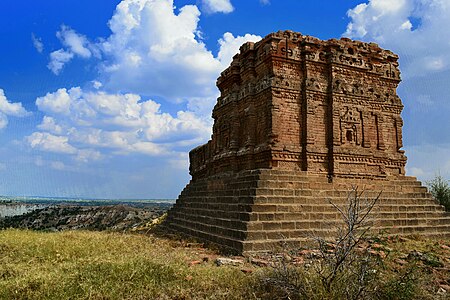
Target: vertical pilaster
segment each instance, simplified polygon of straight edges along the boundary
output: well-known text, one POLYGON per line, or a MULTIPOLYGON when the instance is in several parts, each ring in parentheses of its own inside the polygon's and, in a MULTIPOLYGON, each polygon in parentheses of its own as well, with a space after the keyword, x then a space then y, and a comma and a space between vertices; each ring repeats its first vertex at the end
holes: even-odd
POLYGON ((380 150, 384 150, 386 149, 384 140, 383 127, 383 121, 384 123, 383 117, 380 112, 375 115, 376 119, 377 137, 377 148, 380 150))
POLYGON ((365 148, 370 148, 371 146, 370 135, 369 130, 370 132, 370 115, 367 111, 363 111, 362 114, 362 129, 363 139, 362 146, 365 148))
POLYGON ((397 145, 397 151, 402 151, 400 150, 403 146, 402 137, 402 132, 403 120, 400 118, 402 117, 397 117, 395 120, 396 137, 397 145))

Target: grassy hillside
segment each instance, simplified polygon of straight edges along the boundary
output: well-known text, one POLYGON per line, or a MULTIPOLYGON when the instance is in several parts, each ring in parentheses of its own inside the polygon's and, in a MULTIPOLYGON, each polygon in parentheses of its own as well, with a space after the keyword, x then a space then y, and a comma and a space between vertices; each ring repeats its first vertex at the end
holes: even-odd
MULTIPOLYGON (((11 229, 0 231, 0 299, 342 299, 341 287, 352 283, 338 280, 332 293, 324 291, 316 272, 313 252, 305 251, 295 254, 286 252, 284 256, 268 256, 257 259, 241 259, 244 263, 234 266, 216 266, 215 261, 218 254, 196 243, 141 234, 76 231, 50 233, 11 229), (296 291, 301 289, 310 294, 307 298, 296 291)), ((370 294, 376 299, 448 299, 448 293, 444 290, 449 283, 450 247, 448 240, 441 242, 395 238, 365 242, 361 245, 369 248, 374 257, 382 258, 383 262, 373 267, 374 280, 366 287, 373 290, 370 294)))
POLYGON ((202 259, 210 254, 206 250, 193 247, 184 247, 179 243, 147 236, 115 233, 78 231, 53 233, 13 230, 0 231, 0 299, 191 299, 208 298, 213 294, 215 299, 239 299, 246 294, 247 282, 252 279, 238 269, 229 267, 213 268, 211 264, 191 266, 191 262, 202 259))

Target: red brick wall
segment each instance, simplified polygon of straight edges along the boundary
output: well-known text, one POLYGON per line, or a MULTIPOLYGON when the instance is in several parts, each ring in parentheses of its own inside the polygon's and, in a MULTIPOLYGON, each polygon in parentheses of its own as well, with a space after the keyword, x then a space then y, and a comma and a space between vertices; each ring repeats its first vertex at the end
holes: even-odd
POLYGON ((406 159, 402 150, 402 121, 400 116, 403 106, 395 91, 401 79, 396 55, 373 44, 354 41, 347 39, 322 41, 316 38, 289 31, 272 33, 257 43, 246 43, 234 58, 231 66, 222 73, 217 82, 221 95, 213 112, 214 124, 212 139, 209 143, 191 151, 191 174, 195 178, 222 172, 257 168, 273 168, 310 171, 334 176, 349 177, 384 177, 390 175, 404 174, 406 159))

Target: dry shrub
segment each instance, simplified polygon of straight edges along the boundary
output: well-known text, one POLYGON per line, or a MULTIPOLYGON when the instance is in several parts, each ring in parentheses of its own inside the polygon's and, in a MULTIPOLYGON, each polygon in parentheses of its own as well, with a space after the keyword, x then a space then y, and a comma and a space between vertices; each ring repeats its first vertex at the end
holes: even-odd
POLYGON ((316 241, 317 249, 313 258, 306 263, 299 265, 293 265, 289 258, 292 253, 298 253, 300 249, 284 249, 273 269, 261 276, 260 284, 257 288, 259 297, 266 299, 426 299, 425 295, 418 289, 421 275, 417 268, 410 264, 397 274, 390 273, 386 276, 386 269, 383 260, 369 247, 361 247, 370 228, 370 215, 379 200, 381 193, 377 197, 370 199, 364 196, 364 191, 360 192, 355 186, 349 192, 345 206, 338 206, 330 201, 331 205, 338 211, 341 217, 341 225, 337 228, 335 238, 328 240, 316 236, 312 238, 316 241))

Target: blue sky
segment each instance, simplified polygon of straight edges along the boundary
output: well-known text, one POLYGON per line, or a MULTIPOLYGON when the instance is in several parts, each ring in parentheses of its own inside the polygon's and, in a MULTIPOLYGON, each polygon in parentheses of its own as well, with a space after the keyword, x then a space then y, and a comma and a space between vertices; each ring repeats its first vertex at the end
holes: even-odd
POLYGON ((399 54, 403 81, 397 90, 404 103, 404 147, 408 156, 407 173, 423 180, 429 179, 437 172, 450 177, 450 0, 370 0, 366 1, 264 0, 126 0, 120 1, 64 0, 0 1, 0 194, 22 196, 29 195, 106 198, 175 198, 190 178, 188 171, 188 150, 207 141, 211 133, 211 110, 218 95, 214 82, 244 41, 256 41, 273 31, 289 29, 324 39, 345 37, 374 42, 399 54))

